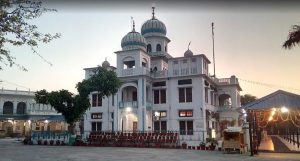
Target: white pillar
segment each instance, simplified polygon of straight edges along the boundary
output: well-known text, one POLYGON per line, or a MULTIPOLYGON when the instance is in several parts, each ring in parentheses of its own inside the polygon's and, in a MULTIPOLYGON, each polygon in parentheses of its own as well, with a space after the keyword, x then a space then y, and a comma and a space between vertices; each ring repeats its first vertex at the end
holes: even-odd
POLYGON ((146 83, 144 78, 140 78, 138 81, 138 97, 139 95, 138 102, 138 129, 139 131, 143 131, 146 130, 146 99, 146 83))

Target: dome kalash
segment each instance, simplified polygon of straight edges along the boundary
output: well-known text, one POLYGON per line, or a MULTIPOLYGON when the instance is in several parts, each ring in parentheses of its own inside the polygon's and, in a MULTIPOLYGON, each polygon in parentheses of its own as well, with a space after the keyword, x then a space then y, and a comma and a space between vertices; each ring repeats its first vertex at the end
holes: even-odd
POLYGON ((140 49, 147 51, 146 50, 146 39, 139 33, 135 31, 135 26, 133 23, 133 30, 123 37, 121 43, 122 50, 140 49))
POLYGON ((157 19, 156 18, 154 15, 155 14, 154 11, 154 7, 152 7, 153 10, 152 15, 152 19, 148 20, 143 24, 141 29, 141 33, 144 37, 151 36, 166 36, 167 31, 166 28, 165 24, 161 21, 157 19))

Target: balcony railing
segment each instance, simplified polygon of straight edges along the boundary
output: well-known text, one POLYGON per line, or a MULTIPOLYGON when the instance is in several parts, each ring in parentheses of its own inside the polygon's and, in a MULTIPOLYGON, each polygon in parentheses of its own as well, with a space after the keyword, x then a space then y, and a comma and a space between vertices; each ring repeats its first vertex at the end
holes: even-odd
POLYGON ((157 78, 163 78, 168 76, 168 71, 167 70, 164 70, 160 71, 156 71, 152 73, 151 74, 152 77, 157 78))
POLYGON ((134 108, 138 108, 138 102, 136 101, 132 101, 122 102, 123 101, 119 102, 119 108, 122 109, 128 107, 134 108))
POLYGON ((146 68, 145 67, 142 67, 138 68, 134 68, 122 69, 118 70, 118 76, 121 77, 131 76, 146 75, 150 75, 150 71, 146 68))

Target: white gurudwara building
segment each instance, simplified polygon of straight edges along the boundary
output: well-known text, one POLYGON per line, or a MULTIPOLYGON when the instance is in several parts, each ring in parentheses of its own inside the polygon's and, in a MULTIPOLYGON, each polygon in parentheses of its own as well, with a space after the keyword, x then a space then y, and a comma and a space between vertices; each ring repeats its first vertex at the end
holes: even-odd
MULTIPOLYGON (((113 67, 106 61, 101 65, 115 71, 122 84, 116 95, 104 98, 98 97, 97 92, 91 93, 90 98, 91 102, 91 106, 84 116, 84 133, 86 137, 92 131, 154 131, 159 132, 174 131, 178 131, 181 140, 194 141, 204 141, 205 138, 212 137, 218 138, 222 135, 221 131, 228 126, 239 126, 240 93, 241 89, 238 80, 235 76, 220 79, 209 75, 209 68, 210 60, 203 54, 195 54, 189 49, 179 57, 173 57, 168 51, 168 45, 171 41, 167 36, 167 29, 164 23, 155 17, 153 8, 152 18, 146 21, 142 26, 141 33, 137 32, 134 25, 132 31, 126 34, 121 41, 122 50, 115 52, 117 59, 117 67, 113 67)), ((93 73, 94 68, 85 68, 85 79, 88 79, 93 73)))
POLYGON ((35 96, 35 92, 31 91, 13 90, 7 90, 2 88, 0 91, 0 138, 9 136, 10 137, 22 136, 26 135, 27 136, 32 134, 32 132, 50 132, 48 131, 57 132, 61 131, 63 132, 67 130, 67 123, 65 123, 64 118, 61 114, 56 111, 53 107, 49 105, 39 104, 34 100, 35 96))

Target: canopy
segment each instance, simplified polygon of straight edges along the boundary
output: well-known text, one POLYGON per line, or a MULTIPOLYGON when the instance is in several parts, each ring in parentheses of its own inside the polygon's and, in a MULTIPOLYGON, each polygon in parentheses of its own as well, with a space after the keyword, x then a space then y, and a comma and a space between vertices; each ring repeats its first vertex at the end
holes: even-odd
POLYGON ((262 109, 266 109, 276 107, 282 107, 284 106, 288 108, 296 109, 300 109, 300 95, 299 95, 281 90, 279 90, 275 92, 261 98, 244 106, 243 108, 248 109, 255 109, 257 110, 262 109))

